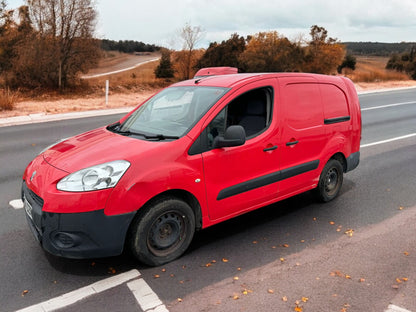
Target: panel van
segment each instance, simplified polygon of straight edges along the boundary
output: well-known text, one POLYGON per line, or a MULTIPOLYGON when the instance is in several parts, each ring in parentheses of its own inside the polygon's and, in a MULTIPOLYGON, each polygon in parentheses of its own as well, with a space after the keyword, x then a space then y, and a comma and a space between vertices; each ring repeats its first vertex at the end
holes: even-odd
POLYGON ((263 73, 259 74, 231 74, 203 77, 177 83, 165 88, 143 103, 116 123, 69 138, 41 152, 27 167, 23 176, 22 197, 29 226, 43 248, 54 255, 71 258, 105 257, 121 254, 126 245, 141 262, 155 266, 169 262, 181 256, 190 244, 196 231, 306 191, 313 191, 322 202, 329 202, 339 194, 343 181, 343 174, 357 168, 360 158, 361 122, 360 106, 355 87, 349 79, 342 77, 297 73, 263 73))

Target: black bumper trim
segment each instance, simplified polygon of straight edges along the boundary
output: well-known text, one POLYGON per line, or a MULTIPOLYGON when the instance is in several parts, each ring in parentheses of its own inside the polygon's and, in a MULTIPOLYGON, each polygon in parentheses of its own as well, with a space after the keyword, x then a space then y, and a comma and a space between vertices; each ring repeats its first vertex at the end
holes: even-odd
POLYGON ((26 215, 26 217, 32 232, 45 250, 54 255, 69 258, 81 259, 86 258, 116 256, 123 252, 124 244, 128 228, 135 215, 135 212, 125 214, 109 216, 105 215, 103 209, 99 210, 81 213, 57 213, 43 212, 42 209, 31 196, 31 192, 23 182, 22 193, 22 197, 26 198, 33 208, 32 214, 32 218, 26 215))

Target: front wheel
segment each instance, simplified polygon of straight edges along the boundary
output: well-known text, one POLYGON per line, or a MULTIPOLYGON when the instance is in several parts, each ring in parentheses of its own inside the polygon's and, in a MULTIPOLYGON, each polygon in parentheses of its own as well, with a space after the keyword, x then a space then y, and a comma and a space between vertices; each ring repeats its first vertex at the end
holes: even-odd
POLYGON ((162 265, 179 257, 186 251, 192 240, 195 230, 195 218, 193 210, 187 203, 175 198, 165 198, 145 208, 144 212, 139 212, 132 224, 130 234, 130 247, 134 255, 139 261, 152 266, 162 265))
POLYGON ((320 177, 319 182, 317 189, 318 198, 324 202, 328 202, 334 199, 338 194, 341 188, 343 181, 343 167, 339 160, 334 159, 330 159, 325 166, 322 172, 320 177))

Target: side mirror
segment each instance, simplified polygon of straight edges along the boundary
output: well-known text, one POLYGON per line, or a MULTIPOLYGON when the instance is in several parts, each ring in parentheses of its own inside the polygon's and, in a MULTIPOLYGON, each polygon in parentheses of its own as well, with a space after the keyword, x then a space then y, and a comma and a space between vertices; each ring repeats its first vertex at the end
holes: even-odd
POLYGON ((229 147, 240 146, 244 144, 246 139, 246 136, 245 131, 243 127, 239 125, 234 125, 227 128, 223 137, 219 136, 218 136, 214 139, 213 146, 214 150, 216 148, 229 147))

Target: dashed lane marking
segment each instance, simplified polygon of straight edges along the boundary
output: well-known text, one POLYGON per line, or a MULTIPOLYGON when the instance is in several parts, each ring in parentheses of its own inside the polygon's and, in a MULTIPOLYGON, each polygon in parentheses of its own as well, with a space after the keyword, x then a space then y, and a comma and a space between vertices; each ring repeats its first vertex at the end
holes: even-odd
POLYGON ((385 312, 412 312, 408 310, 394 305, 392 304, 390 304, 385 312))
POLYGON ((16 200, 11 200, 9 203, 9 205, 15 209, 22 209, 24 206, 23 201, 20 199, 14 199, 16 200))
MULTIPOLYGON (((64 308, 90 296, 97 294, 120 285, 140 277, 141 275, 139 271, 135 269, 129 271, 97 282, 57 297, 35 305, 16 311, 17 312, 46 312, 53 311, 64 308)), ((146 292, 148 297, 153 293, 153 296, 157 298, 148 285, 148 288, 146 292)), ((142 301, 141 294, 138 296, 134 294, 136 300, 140 303, 139 299, 142 301)), ((162 312, 168 312, 165 307, 165 310, 159 310, 162 312)), ((145 282, 142 278, 139 280, 145 282)), ((163 307, 163 304, 158 305, 163 307)))
POLYGON ((126 284, 132 292, 140 306, 143 311, 148 312, 152 311, 157 312, 168 312, 167 308, 144 280, 145 279, 136 279, 126 284))
POLYGON ((365 144, 361 145, 360 147, 362 148, 369 147, 382 144, 388 143, 396 141, 410 138, 416 136, 416 133, 412 133, 407 135, 406 135, 389 139, 376 142, 365 144))

